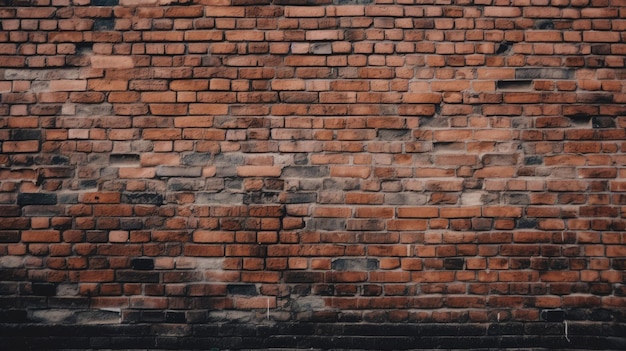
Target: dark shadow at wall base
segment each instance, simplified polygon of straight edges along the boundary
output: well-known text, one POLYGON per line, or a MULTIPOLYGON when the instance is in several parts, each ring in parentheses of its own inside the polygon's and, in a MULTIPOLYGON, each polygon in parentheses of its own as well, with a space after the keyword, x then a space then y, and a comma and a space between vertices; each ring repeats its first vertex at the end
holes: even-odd
POLYGON ((336 323, 289 323, 273 325, 226 324, 145 324, 123 325, 76 325, 0 324, 0 344, 3 350, 80 350, 101 349, 118 350, 178 350, 305 349, 332 350, 392 350, 469 349, 479 350, 496 349, 537 350, 546 349, 589 350, 626 350, 625 325, 604 323, 574 322, 567 324, 563 322, 552 323, 548 322, 520 323, 514 322, 492 324, 432 324, 358 324, 336 323))

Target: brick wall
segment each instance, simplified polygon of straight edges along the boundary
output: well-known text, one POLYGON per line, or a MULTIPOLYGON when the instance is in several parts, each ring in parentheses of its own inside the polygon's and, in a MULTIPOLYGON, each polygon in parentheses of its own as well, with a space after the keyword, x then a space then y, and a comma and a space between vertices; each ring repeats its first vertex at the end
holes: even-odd
POLYGON ((14 349, 61 348, 149 348, 153 349, 276 348, 416 349, 421 348, 557 348, 626 349, 626 68, 626 1, 618 0, 246 0, 0 0, 0 342, 14 349))

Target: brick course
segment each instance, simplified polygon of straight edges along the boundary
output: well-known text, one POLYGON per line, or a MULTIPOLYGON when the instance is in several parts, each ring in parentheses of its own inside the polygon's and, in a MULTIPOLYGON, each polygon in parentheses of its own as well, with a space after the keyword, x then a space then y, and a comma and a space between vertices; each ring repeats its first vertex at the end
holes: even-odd
POLYGON ((161 0, 0 0, 0 343, 14 349, 211 349, 272 348, 357 349, 499 348, 626 349, 626 219, 625 199, 626 97, 626 9, 623 2, 587 0, 517 1, 161 0))

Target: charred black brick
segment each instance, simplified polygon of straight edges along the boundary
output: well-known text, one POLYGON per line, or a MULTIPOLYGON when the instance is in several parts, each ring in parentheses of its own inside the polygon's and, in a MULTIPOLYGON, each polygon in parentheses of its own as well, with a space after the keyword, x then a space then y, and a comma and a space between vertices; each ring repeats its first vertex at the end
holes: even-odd
POLYGON ((468 336, 485 335, 486 329, 485 325, 463 324, 454 323, 446 324, 436 324, 423 324, 419 326, 419 331, 421 335, 430 336, 450 336, 461 335, 468 336))
POLYGON ((532 80, 500 80, 496 82, 497 86, 497 89, 504 90, 527 90, 531 88, 532 86, 532 80))
POLYGON ((45 296, 52 296, 56 295, 56 286, 55 284, 47 283, 33 283, 32 286, 32 290, 34 295, 45 296))
POLYGON ((109 158, 110 158, 110 163, 113 164, 132 164, 139 163, 140 161, 140 156, 137 154, 111 154, 109 158))
POLYGON ((550 29, 554 29, 554 24, 552 20, 538 20, 535 24, 535 28, 538 29, 545 30, 550 29))
POLYGON ((87 189, 96 188, 97 186, 97 180, 81 180, 79 183, 79 188, 82 189, 87 189))
POLYGON ((106 348, 117 349, 149 349, 153 347, 155 342, 154 337, 146 336, 134 335, 136 336, 124 336, 120 337, 116 336, 110 338, 110 345, 106 348))
POLYGON ((573 79, 576 71, 572 69, 560 68, 517 68, 515 72, 516 79, 573 79))
POLYGON ((183 165, 190 166, 203 166, 208 164, 213 158, 213 154, 209 153, 193 153, 183 157, 182 160, 181 164, 183 165))
POLYGON ((163 203, 163 195, 156 193, 132 193, 126 192, 122 194, 122 203, 139 204, 152 204, 159 205, 163 203))
POLYGON ((563 310, 557 309, 553 309, 555 310, 546 310, 542 311, 541 315, 542 319, 548 322, 561 322, 563 321, 565 316, 565 312, 563 310))
POLYGON ((591 311, 589 319, 593 321, 610 321, 614 320, 613 311, 608 309, 602 308, 598 308, 600 309, 595 309, 591 311))
POLYGON ((591 53, 595 55, 610 55, 611 53, 611 45, 609 44, 595 44, 591 45, 591 53))
POLYGON ((513 322, 511 323, 498 323, 490 324, 488 328, 488 335, 523 335, 524 331, 524 325, 521 323, 517 323, 513 322))
POLYGON ((285 193, 281 199, 283 204, 284 203, 288 204, 309 203, 313 203, 315 202, 317 198, 317 194, 315 193, 285 193))
MULTIPOLYGON (((271 4, 273 0, 232 0, 232 5, 236 6, 249 5, 269 5, 271 4)), ((274 3, 277 4, 276 0, 274 0, 274 3)))
POLYGON ((318 272, 291 271, 293 272, 285 272, 285 283, 308 283, 321 282, 323 279, 323 273, 318 272))
POLYGON ((569 260, 565 258, 560 258, 555 259, 550 259, 549 262, 549 266, 551 270, 561 270, 568 269, 569 267, 569 260))
POLYGON ((25 269, 16 269, 7 268, 3 269, 0 269, 0 281, 20 281, 25 279, 27 275, 25 269))
POLYGON ((516 227, 520 229, 525 229, 536 228, 537 226, 537 220, 533 218, 522 218, 518 220, 517 223, 516 227))
POLYGON ((60 155, 54 155, 51 159, 51 161, 50 161, 52 165, 69 165, 70 162, 69 157, 60 155))
POLYGON ((131 265, 132 269, 137 270, 153 270, 155 265, 154 264, 154 259, 150 258, 133 258, 131 261, 131 265))
POLYGON ((496 51, 496 54, 504 54, 510 51, 511 48, 513 43, 506 41, 499 44, 496 51))
POLYGON ((48 298, 48 306, 51 308, 74 309, 79 308, 83 308, 88 309, 90 303, 89 298, 83 297, 69 297, 52 297, 48 298))
POLYGON ((27 311, 25 310, 0 310, 0 323, 23 323, 28 321, 27 316, 27 311))
POLYGON ((543 157, 539 156, 529 156, 524 159, 524 164, 527 165, 539 165, 543 164, 543 157))
POLYGON ((141 312, 140 321, 143 322, 161 322, 165 321, 165 313, 162 311, 143 311, 141 312))
POLYGON ((119 4, 119 0, 92 0, 91 5, 94 6, 116 6, 119 4))
POLYGON ((147 272, 125 271, 118 271, 116 274, 117 280, 120 282, 132 282, 155 283, 159 283, 159 272, 147 272))
POLYGON ((258 295, 257 289, 255 285, 253 284, 229 284, 227 287, 228 293, 234 295, 239 295, 254 296, 258 295))
POLYGON ((459 270, 463 269, 464 263, 464 259, 462 258, 447 258, 445 259, 444 260, 444 268, 448 270, 459 270))
POLYGON ((626 270, 626 258, 614 258, 612 264, 612 268, 616 270, 626 270))
POLYGON ((279 193, 275 192, 254 192, 246 194, 242 201, 246 204, 273 204, 279 202, 278 197, 279 199, 279 193))
POLYGON ((41 130, 33 129, 13 129, 10 133, 10 140, 16 141, 25 140, 40 140, 42 135, 41 130))
POLYGON ((32 205, 53 205, 57 203, 57 195, 53 193, 20 193, 17 198, 17 202, 19 206, 32 205))
POLYGON ((378 269, 379 265, 379 260, 377 259, 351 258, 353 259, 337 259, 332 262, 332 269, 340 271, 369 271, 378 269))
POLYGON ((99 18, 94 20, 93 26, 93 30, 96 31, 109 31, 114 29, 115 25, 115 19, 99 18))
POLYGON ((181 311, 167 311, 165 315, 165 321, 169 323, 185 323, 186 319, 185 312, 181 311))
POLYGON ((14 243, 19 242, 20 238, 19 232, 15 231, 0 231, 0 243, 14 243))
POLYGON ((607 116, 595 116, 597 117, 592 117, 592 124, 593 128, 599 129, 604 128, 614 128, 616 127, 615 120, 614 118, 607 116))
POLYGON ((143 229, 144 225, 142 219, 138 218, 124 218, 120 220, 120 229, 127 230, 134 230, 143 229))

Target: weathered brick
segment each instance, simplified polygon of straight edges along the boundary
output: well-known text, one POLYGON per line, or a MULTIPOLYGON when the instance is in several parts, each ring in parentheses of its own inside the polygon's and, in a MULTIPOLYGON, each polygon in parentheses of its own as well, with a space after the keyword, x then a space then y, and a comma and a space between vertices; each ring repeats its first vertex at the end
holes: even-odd
POLYGON ((65 349, 225 348, 400 349, 422 348, 537 348, 622 349, 619 329, 623 274, 625 214, 624 149, 624 28, 619 2, 574 0, 457 3, 421 0, 418 4, 343 0, 75 0, 72 7, 67 0, 0 0, 0 54, 0 297, 0 342, 20 349, 59 346, 65 349))

